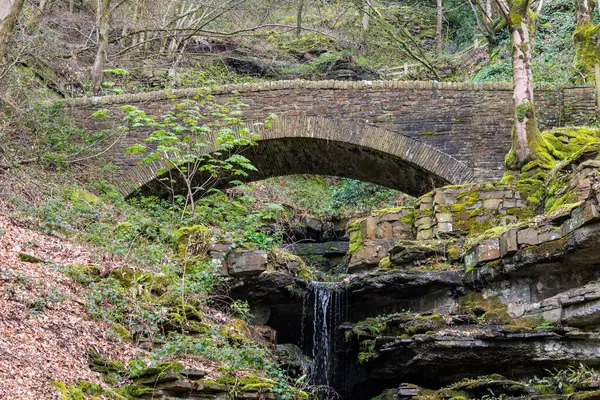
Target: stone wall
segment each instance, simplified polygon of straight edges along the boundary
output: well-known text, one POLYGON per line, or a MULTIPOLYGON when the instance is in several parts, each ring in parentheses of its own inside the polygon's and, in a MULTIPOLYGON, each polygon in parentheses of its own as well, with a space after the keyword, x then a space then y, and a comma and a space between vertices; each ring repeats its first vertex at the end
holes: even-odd
MULTIPOLYGON (((418 241, 440 239, 454 244, 443 251, 451 251, 455 244, 462 249, 466 243, 465 236, 476 235, 496 226, 505 226, 517 223, 519 219, 534 216, 533 210, 521 199, 521 195, 514 186, 487 183, 485 184, 474 184, 437 189, 417 199, 413 207, 407 207, 375 211, 371 216, 351 222, 348 226, 350 238, 350 256, 349 268, 351 272, 377 267, 390 251, 401 241, 415 241, 415 246, 419 246, 418 241)), ((439 253, 437 242, 433 247, 433 253, 439 253)))
MULTIPOLYGON (((509 147, 512 122, 512 83, 456 83, 379 81, 375 82, 309 81, 280 81, 256 84, 226 85, 214 92, 218 100, 238 91, 240 100, 249 105, 246 115, 249 120, 260 120, 271 113, 292 117, 320 117, 375 126, 414 138, 472 167, 476 181, 495 180, 503 173, 503 159, 509 147)), ((536 98, 541 127, 550 127, 568 124, 586 124, 595 117, 595 96, 593 87, 553 89, 538 87, 536 98)), ((90 118, 91 113, 100 108, 106 108, 119 115, 119 106, 126 104, 134 104, 153 114, 161 114, 170 107, 171 100, 191 97, 196 93, 193 89, 125 95, 75 99, 68 101, 69 112, 85 126, 95 129, 109 126, 109 121, 90 118)), ((113 149, 110 156, 126 165, 134 164, 135 160, 124 160, 123 152, 130 145, 141 140, 137 132, 129 135, 113 149)), ((351 126, 344 128, 343 136, 351 137, 354 133, 351 126)))

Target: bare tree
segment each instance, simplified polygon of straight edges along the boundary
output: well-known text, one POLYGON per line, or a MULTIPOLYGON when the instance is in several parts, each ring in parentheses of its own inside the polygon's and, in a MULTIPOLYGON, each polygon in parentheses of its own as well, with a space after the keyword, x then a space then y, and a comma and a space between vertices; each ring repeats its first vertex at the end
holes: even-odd
POLYGON ((107 56, 107 51, 109 36, 109 24, 111 9, 110 11, 111 0, 96 0, 96 25, 98 33, 97 39, 98 43, 95 60, 91 70, 92 80, 92 89, 95 96, 100 94, 103 81, 104 69, 107 56))
POLYGON ((23 8, 24 0, 0 0, 0 63, 2 63, 6 55, 9 40, 15 25, 18 16, 23 8))
POLYGON ((437 27, 436 34, 437 52, 437 56, 440 57, 442 56, 443 43, 442 42, 442 35, 443 13, 443 0, 436 0, 437 6, 437 27))
POLYGON ((304 6, 304 0, 299 0, 298 5, 296 21, 296 36, 299 38, 302 32, 302 22, 304 6))
POLYGON ((514 121, 511 150, 506 158, 507 168, 515 170, 519 168, 527 162, 538 159, 543 152, 543 139, 538 128, 534 103, 534 85, 532 69, 531 37, 534 32, 534 21, 537 17, 531 6, 532 0, 495 0, 505 19, 511 35, 512 48, 513 76, 514 87, 513 91, 514 109, 514 121))

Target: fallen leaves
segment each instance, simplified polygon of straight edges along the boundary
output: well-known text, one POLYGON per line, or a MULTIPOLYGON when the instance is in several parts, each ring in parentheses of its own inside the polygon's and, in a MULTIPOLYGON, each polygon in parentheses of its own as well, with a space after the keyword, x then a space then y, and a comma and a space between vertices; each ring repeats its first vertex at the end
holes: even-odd
MULTIPOLYGON (((110 325, 104 322, 89 320, 85 308, 86 288, 76 283, 59 271, 58 266, 73 264, 97 264, 101 259, 91 247, 80 245, 58 238, 46 236, 9 218, 10 206, 0 200, 0 399, 54 399, 60 396, 52 384, 52 380, 74 383, 81 380, 102 383, 99 375, 89 369, 85 351, 93 347, 112 359, 119 359, 126 362, 136 357, 137 350, 130 344, 120 343, 110 331, 110 325), (24 261, 19 256, 20 252, 48 262, 33 263, 24 261)), ((114 265, 101 265, 102 268, 110 268, 114 265)))

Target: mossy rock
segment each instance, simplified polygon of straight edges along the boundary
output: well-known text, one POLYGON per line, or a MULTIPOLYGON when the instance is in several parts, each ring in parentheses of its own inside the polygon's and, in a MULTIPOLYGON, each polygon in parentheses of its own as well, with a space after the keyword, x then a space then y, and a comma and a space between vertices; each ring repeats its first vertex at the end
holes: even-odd
MULTIPOLYGON (((569 400, 600 400, 600 389, 595 391, 577 392, 573 393, 569 396, 569 400)), ((569 393, 564 393, 567 394, 569 393)))
POLYGON ((72 279, 82 284, 89 284, 92 282, 96 282, 100 280, 101 269, 97 266, 93 265, 87 265, 73 264, 63 268, 62 271, 68 276, 72 279))
POLYGON ((363 242, 362 232, 361 225, 364 219, 352 221, 348 224, 347 229, 349 236, 349 248, 348 253, 353 254, 359 251, 363 242))
POLYGON ((98 372, 122 372, 124 367, 122 361, 118 360, 110 360, 103 358, 101 354, 95 349, 90 349, 87 353, 88 362, 92 370, 98 372))
POLYGON ((500 375, 495 374, 491 375, 478 377, 475 379, 466 379, 449 386, 450 389, 462 392, 467 393, 469 398, 480 398, 491 392, 492 392, 496 395, 508 395, 511 397, 519 397, 530 393, 530 387, 524 383, 507 379, 500 375))
POLYGON ((183 227, 174 232, 176 252, 180 259, 184 260, 194 256, 203 256, 207 255, 208 248, 210 241, 210 233, 207 227, 200 225, 196 225, 189 227, 183 227))
POLYGON ((122 325, 118 323, 115 323, 111 329, 113 333, 123 340, 124 341, 131 342, 133 339, 133 335, 122 325))
POLYGON ((83 189, 75 187, 70 187, 65 189, 65 196, 67 200, 75 203, 78 202, 84 202, 93 205, 98 203, 100 199, 92 193, 83 189))
POLYGON ((20 261, 30 263, 44 263, 47 262, 43 260, 34 256, 24 253, 23 254, 22 252, 18 254, 20 261))
POLYGON ((178 373, 185 367, 179 362, 174 361, 170 362, 161 362, 157 363, 153 366, 136 369, 135 371, 130 371, 128 377, 131 379, 138 380, 142 379, 146 380, 148 378, 156 376, 157 377, 168 372, 173 372, 178 373))
POLYGON ((275 386, 275 382, 271 379, 260 377, 254 374, 248 374, 238 378, 231 375, 223 375, 216 378, 216 383, 222 385, 233 387, 242 391, 250 391, 269 392, 273 390, 275 386))
POLYGON ((484 298, 481 292, 469 292, 458 299, 458 307, 461 313, 467 314, 471 315, 479 320, 494 324, 509 324, 512 320, 509 315, 507 306, 500 301, 497 297, 489 298, 484 298))

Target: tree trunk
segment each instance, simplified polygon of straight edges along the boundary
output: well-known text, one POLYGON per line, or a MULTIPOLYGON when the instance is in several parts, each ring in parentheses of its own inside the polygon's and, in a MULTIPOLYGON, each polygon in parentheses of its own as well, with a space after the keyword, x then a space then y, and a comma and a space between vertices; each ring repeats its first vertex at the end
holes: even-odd
POLYGON ((510 20, 508 24, 511 35, 512 44, 513 74, 514 90, 513 94, 514 106, 514 125, 512 139, 512 148, 506 159, 507 168, 515 170, 519 168, 529 161, 537 159, 543 150, 543 140, 539 131, 535 114, 534 99, 534 84, 532 70, 532 65, 530 31, 531 18, 532 12, 529 1, 511 0, 510 5, 509 15, 510 20))
POLYGON ((362 25, 363 33, 365 33, 369 30, 370 24, 370 8, 369 1, 367 0, 363 0, 362 19, 362 25))
POLYGON ((296 20, 296 37, 300 37, 302 33, 302 20, 303 16, 304 0, 299 0, 297 13, 296 20))
POLYGON ((442 35, 443 13, 443 4, 442 0, 437 0, 437 29, 436 33, 437 49, 437 56, 440 57, 442 56, 442 35))
POLYGON ((15 25, 18 16, 23 8, 24 0, 0 0, 0 64, 2 63, 6 54, 9 40, 15 25))
POLYGON ((598 33, 600 25, 595 25, 593 21, 593 14, 597 4, 596 0, 575 0, 576 28, 574 35, 575 49, 575 67, 584 75, 589 78, 593 76, 595 63, 600 63, 600 49, 598 45, 598 33))
POLYGON ((108 44, 109 24, 110 0, 97 0, 97 19, 98 41, 98 46, 94 64, 92 68, 92 84, 93 94, 96 96, 100 95, 104 74, 103 72, 107 55, 106 52, 108 44))

